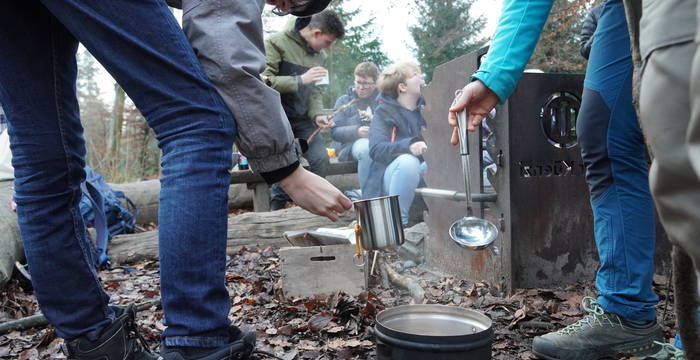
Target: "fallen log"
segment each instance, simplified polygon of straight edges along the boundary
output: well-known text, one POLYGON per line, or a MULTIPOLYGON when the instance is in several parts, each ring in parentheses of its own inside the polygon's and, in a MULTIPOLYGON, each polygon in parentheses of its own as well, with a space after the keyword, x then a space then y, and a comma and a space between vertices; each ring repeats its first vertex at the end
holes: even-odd
MULTIPOLYGON (((312 229, 332 224, 327 220, 299 209, 300 213, 290 212, 291 218, 277 218, 284 215, 277 212, 267 215, 260 213, 256 215, 248 215, 236 220, 229 220, 229 243, 234 242, 239 245, 255 245, 259 239, 261 245, 268 243, 278 246, 285 243, 281 238, 282 231, 312 229), (300 216, 297 220, 293 216, 300 216)), ((23 260, 23 250, 18 227, 16 213, 10 209, 9 203, 13 193, 13 181, 0 181, 0 289, 11 278, 15 262, 23 260)), ((157 224, 160 184, 158 179, 138 182, 122 184, 109 184, 116 190, 123 191, 135 204, 139 210, 137 218, 137 224, 157 224)), ((110 253, 115 254, 114 260, 120 262, 155 257, 157 232, 148 232, 139 234, 126 235, 126 239, 113 238, 110 247, 119 246, 114 244, 127 244, 117 249, 111 249, 110 253), (140 251, 146 251, 143 256, 136 255, 140 251), (133 249, 128 248, 135 245, 133 249)), ((252 208, 252 190, 247 189, 244 184, 234 184, 229 187, 229 209, 252 208)), ((342 190, 357 187, 357 177, 353 174, 328 177, 330 182, 342 190)), ((355 215, 345 215, 344 220, 346 220, 355 215)))
MULTIPOLYGON (((131 183, 117 184, 109 184, 113 189, 124 192, 128 198, 132 201, 138 210, 136 222, 139 224, 158 224, 158 216, 160 185, 160 181, 156 179, 131 183)), ((228 206, 229 210, 238 209, 252 208, 253 204, 252 200, 253 196, 252 190, 247 189, 245 184, 234 184, 229 187, 228 195, 229 199, 228 206)))
MULTIPOLYGON (((133 201, 138 210, 137 224, 158 224, 158 212, 160 185, 160 180, 148 180, 139 182, 120 184, 109 184, 116 190, 124 192, 129 199, 133 201)), ((238 209, 253 209, 253 190, 247 188, 246 184, 232 184, 229 189, 228 196, 229 197, 228 206, 229 210, 238 209)), ((356 174, 348 174, 344 175, 338 175, 328 176, 328 181, 341 190, 346 190, 358 187, 356 174)))
MULTIPOLYGON (((340 219, 336 224, 325 218, 312 214, 298 207, 293 207, 288 209, 270 212, 252 212, 230 217, 228 221, 227 246, 227 253, 233 254, 243 246, 280 247, 289 245, 282 235, 285 231, 314 230, 320 227, 341 227, 346 225, 356 218, 353 210, 340 214, 340 219)), ((156 258, 158 253, 158 231, 155 230, 136 234, 119 235, 111 240, 109 253, 113 264, 122 264, 156 258)))

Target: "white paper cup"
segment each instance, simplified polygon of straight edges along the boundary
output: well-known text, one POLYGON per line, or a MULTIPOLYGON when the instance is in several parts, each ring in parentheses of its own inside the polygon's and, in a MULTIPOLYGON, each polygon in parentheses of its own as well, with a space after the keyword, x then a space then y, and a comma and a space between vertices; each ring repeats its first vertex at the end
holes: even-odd
POLYGON ((314 84, 318 85, 328 85, 329 83, 329 75, 327 71, 326 74, 322 79, 321 79, 314 84))

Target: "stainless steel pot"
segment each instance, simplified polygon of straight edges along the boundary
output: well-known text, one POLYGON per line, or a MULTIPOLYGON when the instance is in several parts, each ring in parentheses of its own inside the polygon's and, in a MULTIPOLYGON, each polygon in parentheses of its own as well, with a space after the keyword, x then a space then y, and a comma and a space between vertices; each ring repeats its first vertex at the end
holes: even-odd
POLYGON ((392 248, 403 244, 405 240, 401 219, 398 195, 394 195, 358 201, 354 202, 354 206, 358 219, 359 226, 357 239, 362 248, 369 251, 374 250, 383 250, 392 248))

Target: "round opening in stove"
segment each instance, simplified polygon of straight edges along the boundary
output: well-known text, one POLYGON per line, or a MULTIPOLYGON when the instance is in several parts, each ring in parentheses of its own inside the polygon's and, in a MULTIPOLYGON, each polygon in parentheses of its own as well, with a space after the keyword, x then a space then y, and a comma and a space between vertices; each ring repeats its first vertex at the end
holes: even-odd
POLYGON ((580 107, 581 101, 575 94, 565 92, 556 92, 549 96, 545 103, 540 110, 540 120, 543 132, 549 143, 558 148, 566 149, 577 145, 576 122, 580 107))

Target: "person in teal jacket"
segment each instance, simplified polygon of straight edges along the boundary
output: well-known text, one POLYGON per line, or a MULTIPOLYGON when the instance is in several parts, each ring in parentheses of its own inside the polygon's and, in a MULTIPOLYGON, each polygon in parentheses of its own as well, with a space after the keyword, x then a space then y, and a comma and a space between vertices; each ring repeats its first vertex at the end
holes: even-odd
MULTIPOLYGON (((578 141, 581 148, 594 218, 594 233, 601 266, 596 277, 597 299, 585 297, 582 307, 588 314, 577 322, 563 329, 533 339, 533 352, 543 359, 598 359, 624 353, 639 356, 651 355, 661 349, 657 342, 663 340, 663 333, 656 321, 655 306, 659 300, 652 288, 655 243, 654 208, 648 181, 648 168, 643 137, 634 110, 631 91, 633 67, 624 6, 620 0, 605 0, 591 48, 577 127, 578 141)), ((506 0, 501 18, 486 59, 450 110, 449 119, 451 125, 456 126, 456 113, 467 107, 469 131, 474 131, 492 108, 506 100, 513 91, 533 51, 552 5, 552 0, 506 0)), ((453 145, 458 141, 456 127, 452 137, 453 145)))

